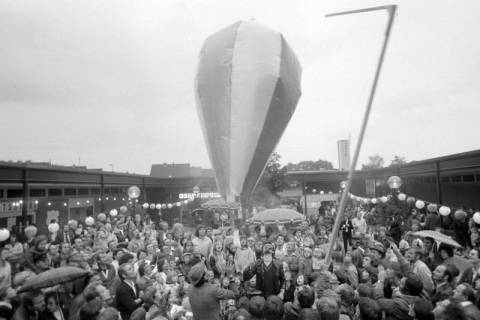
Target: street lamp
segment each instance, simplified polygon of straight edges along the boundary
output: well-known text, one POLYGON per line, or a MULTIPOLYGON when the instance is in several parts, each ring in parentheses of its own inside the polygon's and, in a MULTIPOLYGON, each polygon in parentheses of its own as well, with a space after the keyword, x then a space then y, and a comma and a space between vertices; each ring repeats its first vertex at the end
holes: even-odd
POLYGON ((136 205, 137 199, 140 195, 141 193, 140 189, 136 186, 130 186, 128 190, 128 194, 129 198, 136 200, 134 202, 133 200, 134 214, 136 214, 136 205))
POLYGON ((391 190, 392 189, 399 189, 401 187, 402 183, 402 181, 400 177, 396 176, 390 176, 392 177, 388 178, 387 183, 391 190))

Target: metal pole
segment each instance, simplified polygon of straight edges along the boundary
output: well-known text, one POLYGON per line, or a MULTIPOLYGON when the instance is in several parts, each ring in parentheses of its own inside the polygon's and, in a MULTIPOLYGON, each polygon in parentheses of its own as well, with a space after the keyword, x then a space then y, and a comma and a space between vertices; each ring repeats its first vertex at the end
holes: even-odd
POLYGON ((304 214, 306 217, 308 212, 307 201, 307 189, 305 180, 305 176, 304 179, 304 181, 302 187, 304 198, 304 214))
POLYGON ((27 227, 28 217, 29 197, 29 186, 28 182, 29 178, 28 169, 24 169, 23 172, 23 191, 22 208, 21 206, 22 214, 22 220, 23 228, 27 227))
POLYGON ((436 200, 439 204, 443 202, 442 195, 441 178, 440 171, 440 167, 439 162, 438 160, 435 164, 436 173, 435 178, 436 176, 436 191, 437 195, 436 200))
POLYGON ((331 14, 325 16, 328 17, 381 10, 387 10, 389 13, 389 20, 386 29, 385 36, 377 66, 369 97, 360 132, 352 162, 350 168, 345 189, 342 195, 337 215, 332 232, 332 236, 330 240, 325 261, 329 265, 334 245, 340 227, 340 223, 342 222, 348 196, 354 176, 355 170, 369 118, 379 78, 383 63, 384 58, 396 11, 397 5, 391 5, 389 6, 383 6, 363 9, 331 14))
MULTIPOLYGON (((104 193, 105 189, 104 182, 104 176, 103 174, 99 177, 101 177, 100 194, 100 199, 101 197, 100 204, 100 212, 104 212, 104 207, 105 209, 104 202, 104 193)), ((95 217, 95 213, 94 211, 94 215, 95 217)))

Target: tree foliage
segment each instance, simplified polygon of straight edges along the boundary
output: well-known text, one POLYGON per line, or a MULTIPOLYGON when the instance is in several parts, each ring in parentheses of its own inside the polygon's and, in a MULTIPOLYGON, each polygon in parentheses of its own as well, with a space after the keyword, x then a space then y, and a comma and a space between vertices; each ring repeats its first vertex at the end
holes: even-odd
POLYGON ((275 151, 271 156, 267 164, 262 178, 263 178, 265 184, 271 192, 278 192, 284 190, 288 185, 286 181, 286 177, 287 169, 286 167, 282 167, 280 163, 281 156, 275 151))
POLYGON ((280 161, 281 156, 275 151, 271 156, 267 164, 258 184, 250 197, 250 206, 263 206, 268 208, 278 206, 281 202, 277 193, 285 189, 288 185, 286 179, 287 168, 281 166, 280 161))
POLYGON ((285 166, 288 171, 316 171, 333 169, 333 167, 332 163, 326 160, 319 159, 321 160, 313 161, 299 161, 301 162, 295 164, 291 163, 289 163, 285 166))
POLYGON ((391 162, 390 167, 399 166, 405 165, 407 162, 405 157, 400 157, 402 156, 395 155, 392 161, 391 162))
POLYGON ((369 169, 374 169, 383 168, 384 166, 384 161, 383 157, 382 157, 377 154, 376 155, 370 156, 369 157, 369 161, 367 164, 363 164, 362 166, 362 170, 369 169))

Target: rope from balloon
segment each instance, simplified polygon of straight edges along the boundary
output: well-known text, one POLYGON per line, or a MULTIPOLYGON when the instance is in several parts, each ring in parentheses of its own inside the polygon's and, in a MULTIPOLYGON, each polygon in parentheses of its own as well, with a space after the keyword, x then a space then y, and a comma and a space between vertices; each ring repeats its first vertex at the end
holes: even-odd
POLYGON ((387 6, 382 6, 362 9, 337 13, 327 15, 326 18, 330 17, 381 10, 387 10, 389 14, 389 20, 386 29, 385 36, 377 66, 375 75, 370 92, 368 101, 355 151, 349 172, 348 177, 344 191, 343 191, 339 208, 332 232, 332 236, 329 243, 325 261, 327 265, 330 263, 333 249, 343 216, 345 209, 348 195, 353 179, 361 147, 365 133, 375 94, 387 47, 397 7, 396 5, 391 5, 387 6))

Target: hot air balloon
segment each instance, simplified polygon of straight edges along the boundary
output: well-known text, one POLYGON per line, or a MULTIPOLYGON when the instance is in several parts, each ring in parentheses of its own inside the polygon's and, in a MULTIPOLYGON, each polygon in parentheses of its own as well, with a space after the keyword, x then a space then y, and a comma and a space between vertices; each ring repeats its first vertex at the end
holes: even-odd
POLYGON ((240 195, 248 196, 254 189, 269 159, 294 112, 301 93, 300 87, 301 67, 294 53, 281 34, 262 25, 255 21, 240 21, 217 32, 206 39, 201 50, 196 79, 195 91, 199 116, 211 163, 214 169, 218 189, 220 194, 226 197, 229 201, 240 195))

